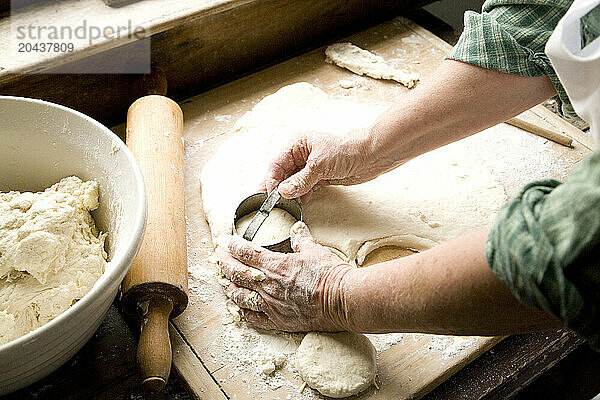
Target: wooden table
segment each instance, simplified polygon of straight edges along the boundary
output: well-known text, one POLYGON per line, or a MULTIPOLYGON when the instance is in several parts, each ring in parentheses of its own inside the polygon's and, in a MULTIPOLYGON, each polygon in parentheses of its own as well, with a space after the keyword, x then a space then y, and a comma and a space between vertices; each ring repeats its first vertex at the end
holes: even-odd
MULTIPOLYGON (((192 282, 199 278, 202 286, 212 284, 205 274, 213 268, 208 261, 212 253, 209 228, 204 220, 199 173, 204 163, 227 138, 232 135, 234 122, 265 96, 288 84, 304 81, 314 84, 332 96, 359 99, 364 102, 390 102, 408 89, 394 83, 361 78, 359 87, 349 93, 338 84, 339 80, 354 77, 348 72, 324 62, 323 47, 187 100, 182 103, 186 124, 185 130, 186 148, 186 195, 189 236, 188 245, 197 265, 190 265, 192 282), (196 277, 201 269, 205 275, 196 277)), ((302 382, 287 369, 282 370, 280 377, 285 384, 272 386, 251 372, 240 374, 243 365, 219 353, 229 338, 221 321, 223 316, 216 306, 222 299, 218 296, 207 299, 192 295, 192 302, 184 314, 174 321, 172 333, 175 338, 175 349, 179 351, 174 357, 174 366, 195 394, 216 384, 222 394, 219 398, 285 398, 295 396, 302 382), (203 369, 189 366, 201 363, 203 369)), ((435 345, 439 337, 407 335, 406 341, 381 353, 379 359, 381 389, 368 391, 358 397, 373 399, 421 397, 499 341, 500 338, 475 338, 460 355, 444 358, 435 345)), ((351 42, 375 52, 387 59, 419 72, 425 81, 429 78, 448 50, 448 45, 421 27, 403 18, 396 19, 341 40, 351 42)), ((530 119, 541 125, 548 124, 562 130, 576 140, 573 149, 551 144, 545 150, 570 169, 590 150, 592 143, 588 137, 540 105, 525 114, 530 119)), ((524 181, 513 179, 519 171, 510 169, 499 178, 510 197, 532 177, 526 174, 521 177, 524 181)), ((501 127, 502 133, 490 140, 490 145, 516 132, 509 127, 501 127)), ((499 167, 498 160, 491 160, 496 153, 488 147, 485 157, 499 167)), ((527 157, 528 148, 514 148, 515 152, 527 157)), ((544 164, 550 174, 564 174, 565 170, 557 171, 544 164)), ((529 133, 517 131, 513 138, 521 138, 529 133)), ((536 137, 538 146, 545 141, 536 137)))
MULTIPOLYGON (((29 397, 36 398, 127 398, 140 396, 133 358, 135 342, 135 337, 124 322, 114 306, 107 319, 95 336, 76 357, 54 374, 29 388, 7 397, 17 399, 29 397)), ((497 365, 500 359, 508 365, 514 365, 516 361, 530 367, 535 361, 543 361, 554 349, 556 356, 553 360, 560 359, 561 355, 580 344, 580 340, 569 332, 530 335, 506 341, 508 349, 504 352, 495 348, 493 353, 487 352, 476 362, 485 361, 490 354, 499 359, 489 365, 497 365), (537 339, 537 346, 531 343, 521 355, 530 355, 527 360, 515 358, 514 347, 527 342, 524 338, 537 339)), ((220 378, 208 373, 195 347, 190 345, 185 319, 181 318, 173 327, 172 334, 174 339, 175 361, 177 369, 185 377, 193 392, 204 398, 227 398, 215 381, 220 378), (195 357, 199 361, 195 365, 193 361, 195 357)), ((486 395, 507 393, 504 384, 500 381, 515 375, 515 371, 496 369, 496 378, 482 383, 480 379, 465 378, 467 383, 478 382, 482 393, 486 395)), ((445 384, 431 395, 446 399, 449 392, 453 397, 475 393, 468 388, 464 391, 465 381, 450 384, 452 389, 443 389, 449 387, 445 384)), ((182 395, 177 386, 172 380, 166 396, 174 398, 182 395)), ((189 193, 188 203, 192 204, 198 199, 199 193, 189 193)), ((443 45, 438 41, 439 52, 443 52, 443 45)), ((223 106, 232 99, 222 99, 223 106)), ((429 40, 436 41, 435 37, 426 35, 429 40)), ((220 93, 227 92, 228 88, 223 88, 220 93)), ((579 137, 581 141, 585 142, 585 137, 579 137)), ((218 91, 213 100, 216 102, 218 91)))
MULTIPOLYGON (((135 363, 136 329, 126 323, 119 309, 119 303, 115 302, 99 329, 81 351, 58 370, 44 379, 24 389, 10 395, 0 397, 1 400, 23 400, 27 399, 48 400, 69 400, 90 399, 124 400, 143 399, 135 363)), ((548 369, 583 342, 571 332, 563 330, 555 332, 547 332, 512 336, 495 346, 493 351, 485 353, 430 393, 425 399, 506 399, 506 393, 517 392, 548 369), (522 381, 523 377, 527 377, 527 381, 522 381)), ((190 395, 174 370, 164 395, 156 398, 161 399, 186 400, 196 398, 190 395)), ((213 397, 199 397, 208 400, 213 397)))

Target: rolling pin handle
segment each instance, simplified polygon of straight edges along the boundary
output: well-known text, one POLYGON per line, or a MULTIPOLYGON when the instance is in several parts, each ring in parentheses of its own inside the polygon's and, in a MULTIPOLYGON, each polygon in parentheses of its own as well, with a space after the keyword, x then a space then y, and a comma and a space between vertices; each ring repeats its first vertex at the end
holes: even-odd
POLYGON ((142 386, 145 393, 152 393, 161 391, 165 386, 169 376, 172 360, 172 352, 168 327, 169 321, 169 317, 173 309, 173 304, 171 300, 166 297, 159 295, 155 295, 148 300, 143 304, 141 333, 139 340, 137 356, 142 380, 142 386))

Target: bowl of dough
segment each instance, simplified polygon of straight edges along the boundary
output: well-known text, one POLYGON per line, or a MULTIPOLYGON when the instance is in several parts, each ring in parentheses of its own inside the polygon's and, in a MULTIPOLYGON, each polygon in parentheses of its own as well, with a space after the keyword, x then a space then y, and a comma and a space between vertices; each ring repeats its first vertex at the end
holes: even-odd
POLYGON ((142 175, 132 155, 122 141, 108 129, 88 116, 62 106, 38 100, 6 96, 0 96, 0 268, 0 394, 8 393, 30 384, 52 372, 74 355, 90 338, 103 320, 141 244, 146 220, 146 195, 142 175))

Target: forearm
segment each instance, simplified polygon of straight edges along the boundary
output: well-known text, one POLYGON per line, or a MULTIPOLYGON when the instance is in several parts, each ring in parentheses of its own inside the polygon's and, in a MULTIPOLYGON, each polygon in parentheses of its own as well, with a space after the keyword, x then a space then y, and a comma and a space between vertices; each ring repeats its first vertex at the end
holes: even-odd
POLYGON ((488 266, 484 250, 487 230, 456 239, 419 254, 365 268, 359 268, 346 275, 341 285, 341 302, 347 325, 345 329, 363 332, 416 332, 465 335, 503 335, 552 328, 561 326, 560 321, 552 316, 519 303, 504 284, 496 278, 488 266))
POLYGON ((554 95, 555 91, 549 77, 527 77, 502 73, 447 59, 428 80, 420 83, 418 87, 404 95, 378 119, 371 129, 367 140, 378 155, 395 161, 395 165, 399 165, 421 154, 478 132, 510 118, 554 95))

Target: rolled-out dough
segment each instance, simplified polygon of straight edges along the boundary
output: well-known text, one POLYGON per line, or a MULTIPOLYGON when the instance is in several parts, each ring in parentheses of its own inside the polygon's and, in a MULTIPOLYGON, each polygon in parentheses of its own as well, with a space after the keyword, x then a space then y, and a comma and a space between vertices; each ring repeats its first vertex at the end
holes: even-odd
POLYGON ((104 270, 106 254, 104 250, 105 234, 99 234, 89 211, 98 208, 98 187, 95 181, 82 182, 78 177, 68 177, 40 193, 20 192, 0 193, 0 345, 15 339, 45 324, 69 308, 91 289, 104 270))
POLYGON ((324 395, 335 398, 342 398, 360 393, 371 385, 374 381, 377 369, 376 350, 368 338, 361 334, 349 332, 331 333, 322 333, 310 332, 303 339, 296 352, 295 366, 304 381, 312 388, 324 395))
POLYGON ((336 43, 327 47, 325 51, 327 57, 327 61, 349 70, 359 75, 364 75, 379 79, 393 80, 402 84, 408 88, 413 88, 419 80, 419 74, 406 72, 393 67, 385 62, 383 58, 350 43, 346 42, 344 43, 336 43))
MULTIPOLYGON (((354 186, 327 186, 315 191, 309 202, 303 206, 304 219, 317 242, 334 249, 348 262, 361 264, 368 253, 379 247, 390 245, 423 251, 443 242, 491 224, 497 212, 506 200, 503 188, 487 166, 463 140, 423 155, 369 182, 354 186)), ((360 103, 328 97, 323 91, 307 83, 297 83, 283 88, 274 94, 266 97, 236 123, 236 133, 218 149, 202 170, 201 178, 204 213, 210 225, 214 245, 219 246, 223 238, 229 235, 235 209, 242 200, 255 192, 274 154, 286 144, 292 135, 299 132, 320 131, 343 135, 349 130, 369 126, 387 106, 360 103), (230 163, 232 158, 242 160, 237 163, 230 163)))
MULTIPOLYGON (((261 246, 269 245, 278 243, 289 237, 291 227, 296 221, 295 217, 283 209, 278 208, 274 208, 258 230, 253 240, 256 243, 261 246)), ((243 235, 246 229, 250 224, 257 211, 255 211, 239 219, 236 225, 236 231, 239 236, 243 235)))

